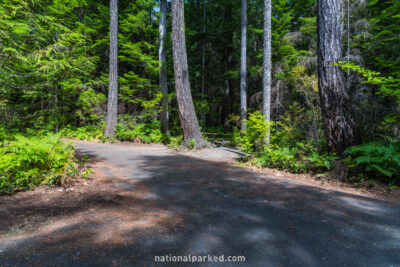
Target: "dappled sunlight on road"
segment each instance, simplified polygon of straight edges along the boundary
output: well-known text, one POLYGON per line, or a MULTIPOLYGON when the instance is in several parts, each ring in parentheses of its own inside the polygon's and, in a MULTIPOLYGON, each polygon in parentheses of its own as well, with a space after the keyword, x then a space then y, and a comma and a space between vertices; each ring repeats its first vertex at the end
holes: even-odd
MULTIPOLYGON (((92 164, 96 175, 93 186, 99 188, 90 194, 77 193, 74 205, 51 206, 51 202, 35 204, 26 201, 18 206, 22 212, 33 209, 38 214, 48 208, 64 211, 52 214, 42 213, 53 221, 33 232, 11 236, 2 235, 0 242, 1 256, 10 263, 61 262, 65 265, 131 265, 139 262, 153 266, 154 255, 200 255, 206 254, 219 255, 244 255, 248 266, 288 265, 299 266, 344 265, 393 265, 400 262, 400 210, 398 206, 385 202, 307 186, 286 180, 274 179, 224 163, 217 163, 175 154, 166 150, 160 151, 148 146, 133 146, 128 149, 120 146, 90 144, 78 144, 82 153, 88 153, 101 159, 92 164)), ((61 204, 63 195, 56 194, 52 200, 61 204)))

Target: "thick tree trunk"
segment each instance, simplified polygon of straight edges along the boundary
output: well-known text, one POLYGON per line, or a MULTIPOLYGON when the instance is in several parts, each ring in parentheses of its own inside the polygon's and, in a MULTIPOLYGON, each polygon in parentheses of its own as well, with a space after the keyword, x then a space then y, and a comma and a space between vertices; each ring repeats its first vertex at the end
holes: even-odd
POLYGON ((111 136, 115 135, 115 130, 117 121, 118 101, 118 0, 110 0, 110 44, 109 67, 109 82, 108 103, 108 107, 106 123, 105 136, 111 136))
POLYGON ((172 44, 173 52, 174 72, 175 82, 180 119, 183 131, 185 145, 189 145, 194 139, 196 148, 201 149, 203 144, 202 137, 197 117, 195 111, 192 98, 189 81, 189 76, 187 60, 187 56, 185 38, 184 9, 184 0, 172 0, 172 44))
POLYGON ((166 50, 165 45, 167 26, 167 0, 160 0, 160 9, 161 15, 159 25, 160 42, 159 47, 159 56, 160 66, 159 75, 160 85, 161 91, 163 95, 162 100, 162 104, 161 121, 165 133, 169 133, 169 129, 168 125, 169 121, 168 102, 168 89, 167 78, 166 55, 166 50))
POLYGON ((242 130, 246 129, 246 125, 245 121, 247 117, 247 97, 246 88, 247 84, 246 80, 247 60, 246 61, 247 55, 247 0, 242 0, 241 21, 241 56, 240 79, 240 93, 241 127, 242 130))
MULTIPOLYGON (((263 113, 265 117, 266 122, 270 125, 271 109, 271 13, 272 5, 271 0, 264 0, 264 37, 263 35, 264 43, 264 47, 263 70, 263 113)), ((266 135, 266 144, 269 145, 270 143, 270 128, 268 128, 266 135)))
POLYGON ((317 18, 318 34, 318 81, 321 109, 325 127, 325 131, 329 149, 333 152, 340 154, 348 147, 355 143, 356 137, 355 122, 352 115, 350 99, 345 89, 345 82, 343 70, 338 66, 332 64, 342 60, 341 38, 342 32, 341 0, 318 0, 317 5, 318 14, 317 18))

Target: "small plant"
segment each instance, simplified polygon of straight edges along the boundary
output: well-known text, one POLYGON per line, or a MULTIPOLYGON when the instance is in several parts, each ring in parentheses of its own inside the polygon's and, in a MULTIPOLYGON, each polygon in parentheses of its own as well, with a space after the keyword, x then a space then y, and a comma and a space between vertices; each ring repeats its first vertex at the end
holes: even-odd
POLYGON ((339 158, 335 156, 327 153, 323 154, 320 154, 316 152, 311 152, 311 154, 305 158, 310 164, 314 170, 328 170, 328 171, 332 170, 332 162, 333 162, 339 158))
POLYGON ((92 169, 88 169, 82 173, 81 177, 84 179, 88 179, 91 173, 93 172, 92 169))
POLYGON ((296 148, 282 147, 283 148, 276 146, 268 148, 261 154, 257 158, 258 163, 259 161, 260 166, 271 167, 282 169, 286 169, 298 173, 306 172, 310 167, 302 160, 297 157, 298 151, 296 148))
POLYGON ((168 143, 168 147, 172 148, 176 148, 182 145, 183 141, 183 136, 178 136, 176 137, 169 137, 168 143))
POLYGON ((192 140, 190 140, 188 144, 188 148, 193 149, 195 148, 196 142, 193 138, 192 140))

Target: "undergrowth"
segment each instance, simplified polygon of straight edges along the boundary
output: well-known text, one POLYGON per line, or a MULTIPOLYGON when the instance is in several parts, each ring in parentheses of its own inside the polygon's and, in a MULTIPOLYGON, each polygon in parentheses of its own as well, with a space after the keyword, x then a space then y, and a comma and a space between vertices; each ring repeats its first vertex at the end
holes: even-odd
POLYGON ((279 125, 285 131, 276 131, 273 124, 266 123, 263 115, 258 111, 249 115, 249 119, 246 121, 247 129, 243 131, 235 129, 233 133, 233 143, 245 152, 250 154, 256 164, 260 167, 271 167, 290 171, 296 173, 301 173, 308 172, 319 173, 332 170, 333 162, 338 158, 334 155, 326 152, 320 153, 316 145, 308 142, 294 142, 293 133, 297 131, 289 125, 279 125), (271 130, 270 139, 271 140, 269 145, 266 144, 266 134, 269 128, 271 130), (285 140, 292 140, 290 143, 285 140))
POLYGON ((78 173, 77 167, 74 162, 74 149, 70 143, 66 143, 60 140, 58 135, 24 136, 19 134, 6 137, 4 133, 0 146, 0 193, 7 194, 19 191, 28 190, 36 186, 43 184, 56 185, 60 185, 64 183, 68 176, 78 173))
POLYGON ((373 142, 362 145, 351 147, 343 153, 348 156, 346 160, 347 165, 353 170, 364 175, 375 178, 379 178, 383 180, 388 181, 390 185, 393 185, 400 180, 400 143, 383 144, 378 142, 373 142))

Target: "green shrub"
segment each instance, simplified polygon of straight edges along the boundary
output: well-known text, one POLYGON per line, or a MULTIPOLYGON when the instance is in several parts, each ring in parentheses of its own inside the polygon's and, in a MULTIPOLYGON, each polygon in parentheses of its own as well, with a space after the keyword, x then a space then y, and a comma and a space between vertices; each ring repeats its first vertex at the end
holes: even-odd
POLYGON ((76 127, 68 126, 60 130, 59 134, 60 133, 62 137, 75 139, 82 140, 102 140, 104 137, 103 131, 98 127, 93 125, 88 125, 86 126, 80 127, 76 127))
POLYGON ((302 160, 298 158, 297 153, 298 155, 298 151, 296 148, 282 147, 277 146, 273 148, 268 148, 261 154, 256 158, 260 166, 277 168, 280 169, 286 169, 298 173, 306 172, 308 169, 308 165, 302 160))
POLYGON ((247 126, 246 130, 239 132, 238 128, 234 128, 233 137, 233 143, 241 148, 245 152, 249 153, 253 152, 257 150, 260 151, 265 147, 266 143, 267 132, 270 127, 272 131, 271 123, 267 123, 264 116, 262 115, 260 111, 258 111, 249 114, 249 118, 245 121, 247 126))
POLYGON ((273 123, 266 123, 264 117, 259 111, 257 111, 249 115, 249 119, 246 121, 247 125, 247 129, 241 132, 236 128, 233 129, 233 144, 239 147, 244 151, 255 156, 258 165, 262 166, 289 170, 296 173, 311 172, 317 172, 332 170, 332 162, 338 158, 328 153, 319 154, 314 144, 298 142, 302 133, 298 130, 287 120, 277 123, 281 130, 277 131, 272 127, 273 123), (266 144, 266 134, 269 127, 271 132, 270 138, 271 143, 268 147, 266 144))
POLYGON ((105 138, 102 129, 100 129, 104 127, 98 127, 93 125, 89 125, 77 128, 70 126, 64 128, 59 131, 62 137, 75 139, 82 140, 89 140, 115 141, 115 137, 117 139, 121 141, 135 141, 139 140, 143 143, 160 143, 168 141, 169 137, 162 133, 161 126, 159 121, 152 121, 149 123, 144 123, 136 124, 131 120, 128 121, 126 118, 122 118, 124 123, 118 123, 116 129, 116 134, 114 139, 113 137, 105 138))
POLYGON ((359 146, 354 146, 346 150, 344 154, 348 156, 347 165, 351 168, 361 168, 361 172, 371 175, 386 178, 391 178, 393 182, 393 180, 398 180, 400 177, 400 143, 385 145, 380 143, 374 142, 373 142, 359 146))
POLYGON ((302 143, 297 143, 297 146, 293 147, 280 147, 276 145, 273 145, 265 149, 263 153, 256 154, 256 160, 260 166, 269 167, 288 170, 292 172, 298 173, 311 172, 315 173, 332 170, 332 163, 338 158, 331 154, 326 153, 322 154, 317 153, 311 145, 305 145, 302 143))
POLYGON ((333 167, 332 163, 338 159, 336 156, 328 153, 320 154, 316 152, 312 152, 307 156, 306 155, 305 160, 307 160, 308 164, 313 172, 322 171, 331 171, 333 167))
POLYGON ((168 141, 168 147, 172 148, 176 148, 182 145, 183 141, 183 137, 182 135, 180 136, 175 137, 169 136, 167 143, 168 141))
POLYGON ((159 121, 153 121, 149 123, 143 123, 134 125, 126 126, 122 124, 117 124, 116 134, 116 138, 122 141, 132 141, 139 140, 143 143, 161 143, 166 140, 165 136, 161 131, 161 126, 159 121))
POLYGON ((71 145, 60 141, 58 135, 54 135, 27 137, 20 135, 15 135, 14 140, 4 142, 0 147, 0 193, 11 193, 17 191, 29 189, 33 186, 36 186, 44 183, 49 184, 61 184, 66 176, 68 172, 76 172, 73 160, 73 155, 74 151, 71 145))

